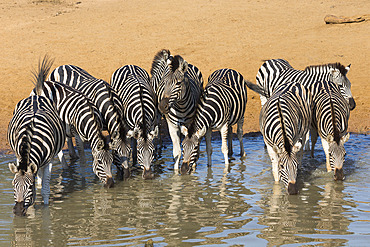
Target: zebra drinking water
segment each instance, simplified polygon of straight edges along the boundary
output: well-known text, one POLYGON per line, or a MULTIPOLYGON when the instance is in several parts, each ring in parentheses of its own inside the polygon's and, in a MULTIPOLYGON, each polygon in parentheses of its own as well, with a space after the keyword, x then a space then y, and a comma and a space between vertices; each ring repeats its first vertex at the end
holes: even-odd
POLYGON ((124 125, 122 121, 122 104, 117 94, 112 89, 108 83, 100 79, 94 77, 84 70, 74 65, 63 65, 56 68, 49 76, 49 80, 59 82, 67 85, 80 91, 90 99, 100 111, 104 124, 103 129, 106 129, 110 135, 111 141, 111 147, 114 152, 114 162, 117 167, 120 176, 123 176, 123 167, 121 157, 128 157, 130 149, 126 144, 125 140, 127 131, 124 129, 124 125))
POLYGON ((39 177, 38 184, 42 185, 41 194, 43 198, 44 204, 49 204, 50 186, 51 171, 52 167, 51 159, 60 152, 65 142, 65 128, 64 124, 59 117, 51 101, 45 97, 34 95, 20 101, 16 105, 13 116, 8 127, 7 137, 11 148, 15 152, 16 158, 16 164, 9 162, 9 169, 15 175, 13 181, 15 204, 13 210, 16 215, 25 215, 29 206, 33 205, 36 195, 35 179, 36 175, 39 177))
POLYGON ((260 124, 260 130, 263 135, 272 164, 272 170, 275 182, 282 181, 288 190, 288 194, 297 194, 298 190, 296 182, 297 172, 298 167, 302 159, 302 143, 304 143, 306 134, 309 129, 311 121, 312 96, 309 90, 300 83, 291 82, 284 84, 277 88, 273 95, 267 101, 261 109, 259 120, 260 124))
MULTIPOLYGON (((105 185, 107 187, 112 187, 114 183, 111 171, 111 165, 113 161, 112 155, 106 145, 101 129, 103 124, 100 113, 89 99, 79 91, 67 85, 56 82, 45 81, 48 73, 52 65, 52 61, 48 61, 48 57, 45 57, 39 70, 40 75, 37 79, 35 88, 32 93, 48 98, 52 101, 62 121, 68 126, 67 131, 67 136, 72 138, 73 134, 79 137, 81 141, 90 143, 93 157, 93 171, 105 185)), ((83 143, 76 142, 80 154, 80 158, 84 160, 83 149, 83 143)))
POLYGON ((229 163, 228 156, 231 152, 232 148, 232 126, 237 123, 237 134, 240 144, 240 153, 241 157, 245 156, 242 137, 243 131, 244 114, 246 109, 247 97, 247 90, 246 83, 242 75, 236 71, 231 69, 220 69, 212 73, 208 79, 208 83, 204 90, 193 121, 188 130, 184 125, 181 129, 185 137, 182 143, 183 149, 183 162, 181 168, 182 173, 189 172, 195 168, 195 164, 199 157, 199 145, 202 137, 206 135, 206 146, 208 161, 208 166, 212 164, 211 157, 212 153, 211 138, 212 129, 216 129, 221 131, 222 143, 221 149, 225 159, 226 171, 229 163), (227 146, 227 137, 229 146, 227 146))
MULTIPOLYGON (((134 137, 137 141, 137 157, 139 165, 143 168, 142 178, 152 178, 151 166, 154 156, 154 152, 155 148, 152 140, 158 135, 156 101, 156 97, 152 87, 151 87, 148 73, 143 69, 134 65, 126 65, 116 70, 113 74, 111 80, 111 86, 117 93, 122 101, 123 109, 123 118, 129 130, 127 136, 134 137)), ((128 166, 124 168, 128 170, 128 166)))
POLYGON ((173 154, 175 162, 174 167, 175 171, 178 171, 181 154, 180 137, 180 126, 184 126, 189 125, 193 118, 203 89, 203 78, 201 72, 196 66, 189 64, 179 55, 171 56, 169 50, 160 50, 155 56, 152 65, 151 72, 152 76, 151 80, 151 84, 156 93, 159 110, 165 117, 167 122, 170 135, 173 145, 173 154))
POLYGON ((347 77, 347 74, 350 69, 350 64, 346 67, 339 63, 331 63, 322 65, 306 67, 303 71, 294 69, 285 59, 272 59, 264 62, 257 73, 256 80, 258 86, 265 90, 264 95, 260 95, 261 99, 261 105, 265 104, 267 98, 271 97, 276 88, 283 83, 291 81, 294 82, 299 82, 308 88, 318 81, 331 81, 335 83, 339 86, 341 93, 348 103, 350 110, 352 110, 357 106, 351 92, 351 83, 347 77))
POLYGON ((312 143, 311 156, 313 157, 315 143, 316 143, 318 135, 320 135, 323 147, 326 157, 327 172, 334 171, 334 180, 343 180, 344 178, 343 168, 344 158, 346 154, 344 147, 344 143, 349 140, 349 133, 347 133, 348 123, 350 112, 347 102, 341 94, 340 90, 336 84, 332 82, 323 82, 321 81, 316 83, 315 89, 312 89, 313 93, 313 117, 311 132, 312 143))

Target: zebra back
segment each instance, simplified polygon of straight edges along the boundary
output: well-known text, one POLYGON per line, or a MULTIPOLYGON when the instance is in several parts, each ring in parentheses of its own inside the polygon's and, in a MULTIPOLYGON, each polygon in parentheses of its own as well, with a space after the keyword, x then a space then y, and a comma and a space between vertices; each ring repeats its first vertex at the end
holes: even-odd
POLYGON ((352 111, 356 105, 351 92, 351 83, 347 77, 350 65, 346 67, 338 63, 332 63, 321 65, 309 66, 302 70, 295 70, 286 60, 280 59, 272 59, 264 62, 257 73, 256 79, 257 85, 263 88, 266 94, 261 96, 261 102, 263 105, 265 101, 264 97, 270 98, 277 87, 286 82, 299 82, 306 87, 310 87, 318 81, 331 81, 335 83, 339 86, 341 93, 349 105, 352 111))
POLYGON ((100 111, 104 124, 104 129, 107 129, 111 137, 112 143, 112 148, 116 150, 120 155, 124 154, 124 140, 126 132, 122 121, 122 106, 119 98, 109 84, 103 80, 95 78, 84 70, 74 65, 62 65, 57 68, 50 74, 49 79, 52 81, 56 81, 65 84, 78 90, 88 97, 100 111))

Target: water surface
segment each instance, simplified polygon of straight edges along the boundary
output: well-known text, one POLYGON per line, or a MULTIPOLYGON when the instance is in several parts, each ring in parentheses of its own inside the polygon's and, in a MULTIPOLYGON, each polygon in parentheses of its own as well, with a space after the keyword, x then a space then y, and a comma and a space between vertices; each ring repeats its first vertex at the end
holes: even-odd
POLYGON ((7 166, 9 161, 14 161, 14 155, 0 155, 0 246, 132 246, 142 246, 151 238, 154 242, 154 246, 230 246, 234 245, 261 246, 272 246, 281 245, 290 246, 313 245, 336 246, 366 246, 370 240, 370 170, 368 164, 370 160, 369 144, 370 136, 352 134, 345 146, 347 153, 344 169, 347 180, 342 182, 334 181, 332 174, 326 172, 325 157, 320 144, 316 145, 315 159, 311 159, 306 152, 299 174, 300 194, 288 196, 283 186, 274 184, 268 155, 264 148, 262 136, 250 136, 243 138, 247 158, 240 160, 238 142, 234 140, 234 153, 230 173, 224 173, 223 155, 220 150, 221 142, 217 138, 213 140, 213 167, 207 167, 206 162, 205 143, 201 147, 201 153, 196 172, 191 175, 182 176, 174 174, 171 144, 162 153, 162 157, 156 161, 155 171, 156 177, 152 180, 142 180, 138 170, 129 181, 117 181, 115 188, 105 189, 92 172, 91 163, 85 168, 73 163, 68 171, 63 170, 57 159, 55 159, 52 173, 50 206, 43 206, 39 189, 35 206, 29 209, 26 217, 15 217, 12 212, 14 202, 11 182, 13 177, 7 166))

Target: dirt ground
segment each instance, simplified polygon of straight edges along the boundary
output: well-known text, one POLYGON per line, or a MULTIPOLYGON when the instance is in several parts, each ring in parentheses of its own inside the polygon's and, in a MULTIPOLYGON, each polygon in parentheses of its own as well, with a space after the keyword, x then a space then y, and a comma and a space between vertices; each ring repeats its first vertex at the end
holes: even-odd
MULTIPOLYGON (((72 64, 82 67, 96 77, 109 81, 112 73, 118 68, 127 64, 136 64, 150 72, 151 62, 156 52, 163 48, 170 49, 171 53, 182 55, 184 59, 200 68, 206 81, 214 70, 227 67, 239 71, 244 77, 254 83, 257 71, 265 59, 284 58, 296 69, 303 69, 308 65, 314 65, 339 62, 345 65, 352 64, 348 77, 352 84, 352 91, 358 107, 350 113, 349 132, 369 133, 369 80, 370 21, 350 24, 326 25, 323 18, 328 14, 348 16, 370 14, 370 1, 366 0, 301 0, 206 0, 202 1, 186 0, 169 1, 165 0, 73 0, 0 0, 0 140, 0 150, 10 150, 6 137, 7 129, 14 107, 18 101, 28 96, 33 87, 31 72, 37 65, 39 58, 47 54, 56 59, 53 68, 65 64, 72 64)), ((249 91, 248 101, 244 127, 245 132, 258 131, 258 119, 260 108, 260 100, 256 93, 249 91)))

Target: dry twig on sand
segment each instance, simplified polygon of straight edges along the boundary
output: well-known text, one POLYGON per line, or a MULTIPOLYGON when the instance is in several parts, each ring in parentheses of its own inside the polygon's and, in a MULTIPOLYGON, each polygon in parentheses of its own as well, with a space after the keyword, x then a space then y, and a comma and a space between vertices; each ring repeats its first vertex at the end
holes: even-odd
POLYGON ((324 20, 326 23, 327 24, 335 24, 352 23, 361 22, 365 21, 370 20, 370 16, 369 14, 367 15, 358 15, 350 17, 343 16, 327 15, 325 16, 324 20))

